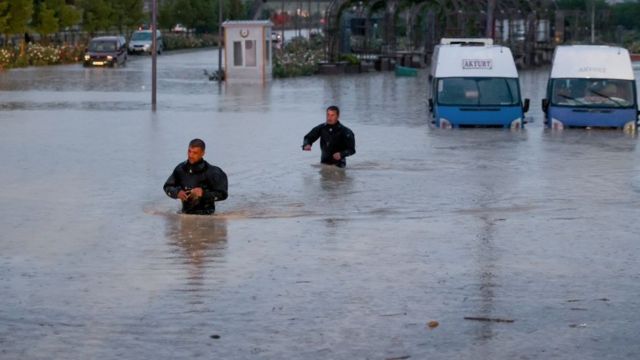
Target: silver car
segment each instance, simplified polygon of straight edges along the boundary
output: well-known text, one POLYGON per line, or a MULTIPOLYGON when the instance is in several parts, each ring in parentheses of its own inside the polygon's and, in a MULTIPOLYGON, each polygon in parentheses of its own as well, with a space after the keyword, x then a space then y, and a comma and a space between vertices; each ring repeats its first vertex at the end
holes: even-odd
MULTIPOLYGON (((133 33, 129 42, 128 49, 129 54, 151 53, 152 41, 152 30, 140 30, 133 33)), ((156 29, 157 53, 161 54, 164 49, 163 39, 160 31, 156 29)))

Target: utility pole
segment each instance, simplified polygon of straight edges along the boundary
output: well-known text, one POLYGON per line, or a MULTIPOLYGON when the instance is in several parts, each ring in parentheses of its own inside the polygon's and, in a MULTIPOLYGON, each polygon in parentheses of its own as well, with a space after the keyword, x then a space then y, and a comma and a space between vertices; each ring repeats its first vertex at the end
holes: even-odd
POLYGON ((492 38, 493 40, 495 30, 494 19, 495 4, 496 0, 488 0, 487 2, 486 19, 486 27, 485 36, 488 38, 492 38))
POLYGON ((157 35, 156 37, 157 30, 157 26, 156 22, 157 18, 157 0, 152 0, 152 19, 151 23, 152 43, 152 101, 152 111, 156 112, 156 107, 157 79, 157 35))
POLYGON ((595 0, 591 0, 591 44, 594 44, 595 42, 595 0))
POLYGON ((219 4, 219 28, 218 37, 219 35, 218 42, 218 78, 220 82, 223 77, 222 76, 222 53, 223 31, 222 23, 223 15, 223 1, 225 0, 218 0, 219 4))

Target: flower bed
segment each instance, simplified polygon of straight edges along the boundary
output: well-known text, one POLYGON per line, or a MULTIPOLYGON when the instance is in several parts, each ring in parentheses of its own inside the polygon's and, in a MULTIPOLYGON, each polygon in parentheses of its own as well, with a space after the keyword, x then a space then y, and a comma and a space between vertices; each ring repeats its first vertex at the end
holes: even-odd
POLYGON ((59 46, 52 45, 46 46, 32 43, 27 46, 25 53, 21 57, 19 48, 4 48, 0 49, 0 69, 30 66, 38 66, 59 64, 68 63, 74 63, 80 61, 84 52, 84 46, 65 45, 59 46))
POLYGON ((293 39, 282 48, 274 50, 273 63, 273 76, 279 78, 301 76, 308 76, 316 73, 318 69, 318 63, 323 60, 324 55, 323 42, 321 38, 317 37, 311 40, 299 37, 293 39))

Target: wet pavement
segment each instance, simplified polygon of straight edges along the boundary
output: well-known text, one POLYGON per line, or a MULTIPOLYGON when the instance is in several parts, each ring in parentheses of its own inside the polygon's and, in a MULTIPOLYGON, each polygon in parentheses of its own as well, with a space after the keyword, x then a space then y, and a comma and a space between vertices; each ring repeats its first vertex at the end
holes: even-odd
POLYGON ((158 112, 150 112, 150 58, 133 58, 125 68, 88 70, 76 65, 11 70, 0 74, 0 309, 0 359, 174 359, 178 358, 235 359, 625 359, 640 357, 640 258, 640 167, 638 138, 615 131, 568 130, 557 134, 543 131, 540 105, 548 69, 522 72, 523 95, 532 99, 531 125, 519 132, 492 129, 440 130, 428 128, 426 70, 417 78, 397 78, 391 73, 277 80, 266 86, 218 86, 202 73, 216 68, 216 51, 171 53, 159 57, 158 112), (185 158, 187 142, 197 136, 208 142, 206 159, 228 172, 231 192, 214 217, 177 215, 179 204, 163 195, 162 186, 174 166, 185 158), (335 103, 342 108, 342 121, 356 133, 357 154, 348 159, 347 170, 320 167, 317 143, 311 154, 300 150, 303 134, 324 119, 324 108, 335 103))

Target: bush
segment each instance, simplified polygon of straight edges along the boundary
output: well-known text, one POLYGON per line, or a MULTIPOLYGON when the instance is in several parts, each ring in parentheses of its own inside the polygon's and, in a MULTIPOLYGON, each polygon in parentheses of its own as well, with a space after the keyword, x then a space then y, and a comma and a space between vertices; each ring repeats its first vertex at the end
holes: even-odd
POLYGON ((15 51, 13 49, 9 49, 3 48, 4 49, 0 49, 0 69, 4 69, 12 67, 16 57, 15 51))
POLYGON ((209 34, 199 35, 173 34, 165 34, 164 37, 164 45, 166 50, 188 49, 193 48, 210 47, 218 45, 218 36, 209 34))
POLYGON ((82 60, 85 50, 84 46, 76 45, 64 45, 59 48, 59 55, 60 63, 65 63, 65 64, 78 62, 82 60))
POLYGON ((282 48, 275 51, 273 58, 273 73, 274 77, 284 77, 307 76, 316 73, 318 68, 318 63, 324 58, 323 40, 318 36, 311 40, 299 37, 293 39, 282 48))
POLYGON ((346 62, 352 65, 358 65, 360 64, 360 60, 356 55, 352 54, 344 54, 340 56, 341 61, 346 61, 346 62))
POLYGON ((50 46, 43 46, 38 44, 30 43, 27 48, 27 55, 28 63, 35 66, 50 65, 56 64, 60 63, 60 49, 50 46))

